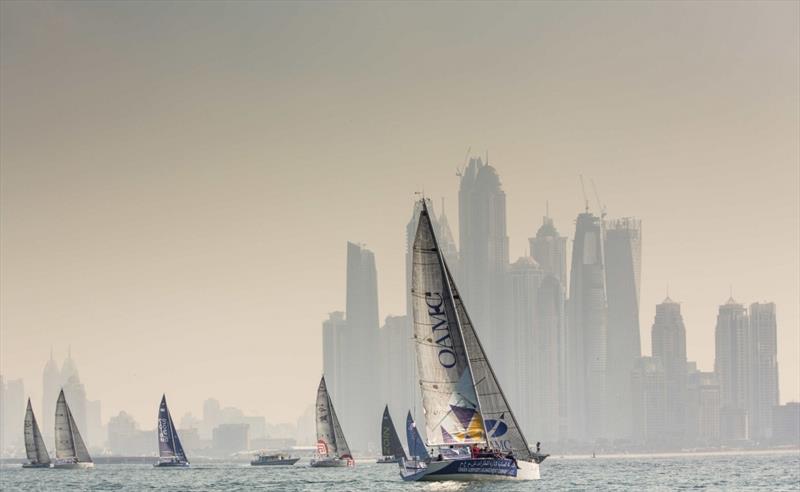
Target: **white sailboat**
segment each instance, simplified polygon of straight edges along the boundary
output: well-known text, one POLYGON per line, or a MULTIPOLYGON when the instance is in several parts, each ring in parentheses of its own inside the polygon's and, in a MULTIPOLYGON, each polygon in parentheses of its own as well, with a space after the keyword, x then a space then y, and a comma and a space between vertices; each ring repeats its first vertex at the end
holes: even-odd
POLYGON ((355 464, 343 433, 333 405, 323 376, 319 384, 316 405, 316 420, 317 448, 315 457, 309 464, 313 467, 351 467, 355 464))
POLYGON ((478 338, 437 242, 424 198, 413 248, 412 293, 415 341, 428 447, 438 448, 438 455, 424 462, 401 463, 401 475, 404 480, 442 481, 447 480, 531 480, 540 478, 539 467, 542 458, 531 451, 500 386, 478 338))
POLYGON ((30 397, 27 403, 27 407, 24 422, 24 433, 26 452, 27 457, 30 462, 23 464, 23 468, 50 468, 51 462, 44 441, 33 412, 30 397))
POLYGON ((62 389, 59 394, 56 406, 55 421, 56 459, 53 468, 70 469, 94 468, 94 464, 89 454, 67 403, 62 389))

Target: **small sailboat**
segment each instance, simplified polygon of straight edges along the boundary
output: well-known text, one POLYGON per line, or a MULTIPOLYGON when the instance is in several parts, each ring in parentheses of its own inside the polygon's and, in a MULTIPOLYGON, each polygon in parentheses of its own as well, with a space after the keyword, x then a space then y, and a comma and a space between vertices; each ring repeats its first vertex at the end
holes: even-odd
POLYGON ((354 467, 354 461, 342 430, 333 405, 323 375, 318 388, 316 407, 316 422, 317 448, 315 456, 309 464, 313 467, 354 467))
POLYGON ((188 467, 189 463, 187 459, 172 418, 167 405, 165 395, 162 395, 162 399, 159 407, 158 418, 158 431, 159 461, 153 465, 156 467, 188 467))
POLYGON ((425 416, 428 445, 438 449, 438 456, 426 462, 401 463, 401 475, 404 480, 414 481, 475 480, 528 480, 540 478, 539 461, 531 451, 507 401, 476 333, 436 239, 424 198, 413 247, 412 290, 414 332, 420 385, 425 416))
POLYGON ((397 433, 389 412, 388 405, 386 405, 382 418, 381 431, 382 457, 376 461, 381 464, 390 463, 398 463, 403 459, 407 459, 406 455, 399 437, 397 433))
POLYGON ((54 468, 67 469, 74 469, 93 468, 94 464, 91 458, 67 403, 62 389, 59 394, 56 405, 55 420, 56 459, 53 465, 54 468))
POLYGON ((33 412, 30 397, 27 402, 27 407, 24 422, 24 433, 26 453, 29 462, 22 465, 25 468, 50 468, 51 462, 44 441, 33 412))

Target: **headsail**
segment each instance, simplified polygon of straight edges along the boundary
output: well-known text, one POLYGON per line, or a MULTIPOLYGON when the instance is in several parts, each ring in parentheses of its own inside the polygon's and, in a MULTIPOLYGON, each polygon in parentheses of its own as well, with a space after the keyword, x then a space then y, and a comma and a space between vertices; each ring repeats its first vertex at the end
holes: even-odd
POLYGON ((330 411, 337 448, 337 456, 341 458, 352 458, 351 452, 343 432, 334 407, 329 394, 328 395, 328 404, 330 411))
POLYGON ((468 355, 483 418, 490 448, 506 452, 513 451, 516 456, 523 459, 533 459, 529 446, 507 401, 473 326, 448 268, 445 266, 448 281, 450 284, 468 355))
POLYGON ((47 464, 51 462, 43 439, 35 417, 33 413, 32 406, 29 398, 28 400, 24 424, 24 432, 26 452, 27 457, 32 464, 47 464))
POLYGON ((388 405, 386 405, 382 418, 381 431, 382 455, 385 456, 392 456, 396 458, 407 458, 401 442, 394 425, 389 412, 388 405))
POLYGON ((406 432, 409 451, 409 455, 413 458, 421 460, 425 460, 430 457, 424 442, 421 437, 409 410, 406 421, 406 432))
POLYGON ((78 462, 92 462, 91 458, 81 436, 76 423, 67 404, 64 393, 62 389, 59 395, 56 406, 55 423, 56 449, 56 459, 68 459, 73 458, 78 462))
POLYGON ((174 459, 183 463, 188 463, 170 413, 166 401, 165 395, 163 394, 159 409, 158 424, 159 456, 163 459, 174 459))
POLYGON ((413 246, 412 289, 411 294, 413 312, 417 359, 428 443, 434 445, 485 443, 485 429, 463 338, 449 282, 446 273, 444 260, 438 247, 427 208, 424 201, 413 246))

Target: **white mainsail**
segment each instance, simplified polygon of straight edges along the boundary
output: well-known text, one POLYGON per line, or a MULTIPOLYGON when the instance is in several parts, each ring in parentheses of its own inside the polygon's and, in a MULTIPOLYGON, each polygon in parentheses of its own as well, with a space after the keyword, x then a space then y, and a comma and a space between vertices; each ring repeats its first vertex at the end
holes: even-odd
POLYGON ((316 405, 316 417, 317 451, 319 456, 337 458, 345 456, 350 457, 350 451, 340 425, 328 392, 324 376, 323 376, 319 384, 316 405))
POLYGON ((24 432, 26 452, 27 458, 34 464, 47 464, 51 462, 41 433, 32 409, 30 399, 28 399, 26 413, 24 423, 24 432))
POLYGON ((73 459, 78 462, 92 462, 91 458, 81 436, 76 423, 67 404, 63 390, 61 390, 57 401, 55 419, 56 459, 73 459))
POLYGON ((441 445, 486 443, 486 433, 479 400, 475 390, 473 377, 443 257, 438 247, 424 199, 413 247, 412 285, 411 294, 414 322, 414 337, 416 344, 417 363, 429 445, 441 445))

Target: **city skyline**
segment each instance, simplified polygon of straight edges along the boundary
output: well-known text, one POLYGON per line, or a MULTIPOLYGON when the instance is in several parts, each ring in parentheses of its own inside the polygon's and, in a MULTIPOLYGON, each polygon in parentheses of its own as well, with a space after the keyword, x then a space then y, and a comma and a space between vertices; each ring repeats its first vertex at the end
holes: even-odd
MULTIPOLYGON (((643 356, 650 353, 650 327, 667 289, 680 306, 686 329, 687 355, 703 371, 713 371, 717 308, 732 294, 740 303, 776 303, 781 403, 800 399, 798 172, 797 6, 773 4, 763 10, 740 4, 723 11, 711 4, 637 6, 618 19, 587 4, 581 12, 568 5, 517 6, 495 11, 472 5, 455 21, 446 9, 431 4, 421 21, 411 6, 392 6, 395 21, 367 6, 354 21, 346 4, 309 13, 303 6, 248 6, 229 12, 244 37, 216 36, 217 6, 201 6, 186 15, 168 12, 141 33, 137 15, 121 4, 97 12, 79 4, 2 4, 1 147, 0 374, 11 380, 22 378, 36 405, 42 398, 38 382, 52 345, 60 358, 70 344, 90 396, 103 402, 103 420, 125 409, 139 422, 148 422, 162 393, 170 394, 170 404, 197 414, 209 393, 272 421, 293 421, 311 403, 322 368, 320 323, 329 313, 345 308, 346 242, 366 243, 376 260, 379 321, 405 313, 405 229, 416 191, 425 191, 437 206, 443 196, 453 236, 459 238, 457 169, 463 169, 468 146, 497 169, 506 196, 509 262, 528 255, 528 243, 547 214, 572 248, 574 219, 584 206, 578 175, 593 178, 611 217, 634 215, 644 223, 639 323, 643 356), (297 35, 292 28, 353 36, 325 49, 297 35), (168 379, 152 357, 165 347, 178 351, 168 379), (421 27, 421 37, 400 48, 391 41, 404 33, 404 21, 421 27), (572 34, 588 29, 602 33, 590 47, 573 43, 572 34), (253 70, 237 73, 221 62, 228 55, 253 70), (483 63, 489 65, 481 82, 467 75, 483 63), (287 38, 295 42, 286 55, 274 47, 287 38), (451 37, 465 40, 463 47, 440 44, 451 37), (423 82, 411 72, 439 74, 423 82), (250 62, 272 59, 271 70, 250 62), (474 36, 475 25, 487 26, 488 32, 474 36), (117 52, 132 55, 120 67, 117 52), (93 35, 109 40, 97 47, 93 35)), ((599 216, 601 208, 590 195, 590 211, 599 216)))

